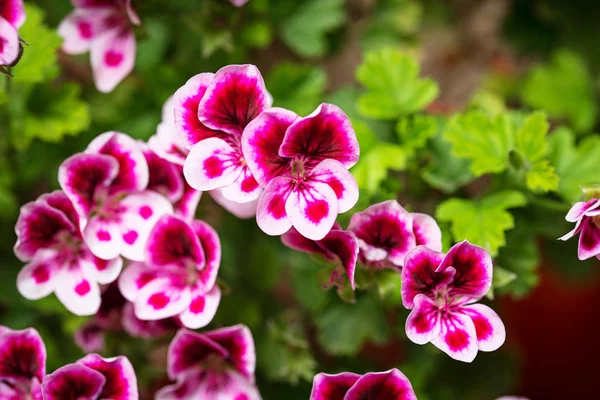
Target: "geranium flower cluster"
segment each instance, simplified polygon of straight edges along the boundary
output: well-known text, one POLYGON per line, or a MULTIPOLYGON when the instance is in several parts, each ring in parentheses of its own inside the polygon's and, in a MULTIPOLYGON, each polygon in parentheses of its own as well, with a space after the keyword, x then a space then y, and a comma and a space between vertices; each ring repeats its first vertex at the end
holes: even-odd
POLYGON ((417 398, 413 390, 411 383, 405 375, 397 369, 392 369, 388 371, 373 373, 368 373, 362 376, 354 373, 346 372, 335 375, 320 373, 314 377, 311 395, 309 400, 352 400, 371 399, 416 400, 417 398))
POLYGON ((0 0, 0 71, 4 71, 1 66, 11 66, 18 60, 21 52, 21 47, 18 30, 24 23, 26 18, 23 0, 0 0))
POLYGON ((560 240, 567 240, 579 234, 578 259, 585 260, 594 257, 600 258, 600 199, 593 198, 585 202, 579 202, 573 205, 565 217, 567 221, 576 224, 573 230, 561 237, 560 240))
POLYGON ((89 354, 76 362, 57 369, 54 373, 46 375, 46 349, 42 339, 37 331, 32 328, 20 331, 14 331, 8 328, 0 326, 0 398, 5 399, 58 400, 77 399, 98 400, 102 399, 123 400, 138 400, 137 380, 132 365, 126 357, 103 358, 96 354, 89 354))

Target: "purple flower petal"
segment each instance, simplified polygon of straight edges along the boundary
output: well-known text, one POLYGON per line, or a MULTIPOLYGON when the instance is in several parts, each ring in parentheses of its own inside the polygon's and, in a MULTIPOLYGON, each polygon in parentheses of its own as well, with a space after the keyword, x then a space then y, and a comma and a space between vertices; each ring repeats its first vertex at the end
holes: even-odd
POLYGON ((240 156, 237 151, 233 148, 224 140, 217 138, 209 138, 197 143, 191 150, 184 164, 184 175, 188 183, 195 189, 205 191, 223 187, 231 184, 237 179, 241 172, 243 167, 239 160, 240 156))
POLYGON ((126 303, 122 310, 121 325, 126 333, 133 337, 148 339, 161 337, 178 330, 181 326, 181 325, 176 318, 168 318, 160 320, 150 321, 145 321, 141 320, 135 316, 134 305, 131 303, 126 303))
POLYGON ((215 315, 220 303, 221 295, 220 287, 215 285, 210 291, 199 290, 196 288, 192 292, 190 306, 182 312, 179 317, 182 323, 186 328, 193 329, 203 328, 211 322, 215 315))
POLYGON ((332 375, 321 373, 315 375, 311 393, 309 400, 344 400, 345 396, 348 391, 356 382, 361 377, 360 375, 348 372, 332 375))
POLYGON ((392 369, 386 372, 368 373, 362 376, 353 386, 348 392, 344 399, 345 400, 385 399, 396 400, 417 400, 411 384, 407 377, 403 373, 396 369, 392 369))
POLYGON ((216 202, 233 215, 241 219, 248 219, 256 216, 257 208, 259 202, 259 198, 253 201, 248 202, 244 203, 240 203, 226 199, 222 193, 223 189, 219 188, 209 192, 214 201, 216 202))
POLYGON ((353 290, 355 289, 355 285, 354 278, 359 250, 358 243, 354 233, 340 230, 331 230, 325 237, 325 238, 318 242, 328 253, 333 254, 339 259, 353 290))
POLYGON ((474 304, 461 307, 461 312, 471 317, 475 327, 477 337, 478 349, 482 351, 496 351, 504 342, 506 337, 506 333, 504 325, 497 313, 487 306, 482 304, 474 304))
POLYGON ((76 362, 102 374, 105 379, 105 383, 99 396, 99 399, 123 400, 138 400, 137 379, 133 368, 129 360, 123 356, 105 359, 96 354, 90 354, 76 362))
POLYGON ((124 27, 116 27, 102 34, 92 42, 90 51, 91 55, 91 62, 95 85, 100 92, 107 93, 111 92, 133 69, 135 63, 136 53, 136 42, 135 35, 129 26, 124 27))
POLYGON ((45 377, 46 348, 37 330, 30 328, 19 331, 13 331, 7 328, 3 328, 0 332, 0 378, 7 379, 19 379, 23 378, 29 380, 35 378, 40 381, 45 377))
POLYGON ((221 260, 221 245, 219 237, 216 231, 211 226, 204 222, 199 220, 196 220, 191 223, 192 230, 197 237, 202 249, 205 258, 204 261, 204 265, 199 272, 198 275, 199 280, 196 284, 200 290, 207 292, 215 285, 221 260))
POLYGON ((401 291, 403 304, 405 308, 412 309, 414 305, 412 300, 419 294, 425 294, 433 297, 434 290, 440 286, 449 284, 454 276, 454 270, 449 269, 442 272, 436 272, 436 270, 444 259, 444 254, 430 249, 424 246, 418 246, 406 255, 402 272, 402 287, 401 291))
POLYGON ((272 180, 265 189, 258 203, 256 217, 258 226, 267 234, 273 236, 283 234, 291 228, 292 224, 288 216, 286 209, 286 204, 293 188, 291 179, 285 177, 279 177, 272 180))
POLYGON ((98 399, 106 380, 104 376, 99 372, 80 364, 70 364, 60 368, 53 373, 45 377, 43 383, 43 388, 44 400, 87 399, 98 399))
POLYGON ((177 166, 159 156, 144 144, 140 142, 140 147, 142 147, 144 156, 148 165, 149 173, 149 180, 147 189, 160 193, 173 203, 181 199, 184 191, 184 181, 177 166))
POLYGON ((0 16, 9 22, 13 26, 17 29, 21 27, 25 21, 26 18, 24 5, 23 0, 4 0, 0 5, 0 16))
POLYGON ((435 219, 426 214, 418 213, 411 213, 413 218, 413 232, 415 236, 417 246, 422 245, 436 251, 442 251, 442 233, 435 219))
POLYGON ((238 176, 232 184, 222 187, 221 194, 228 200, 240 203, 241 204, 251 202, 258 199, 263 190, 251 173, 247 166, 243 166, 238 176))
POLYGON ((596 217, 584 217, 581 223, 581 233, 579 239, 578 257, 580 260, 584 260, 600 255, 600 227, 596 221, 595 222, 596 217))
POLYGON ((567 214, 565 218, 568 222, 577 222, 585 215, 589 212, 596 210, 600 207, 600 199, 592 199, 586 202, 579 202, 573 205, 567 214))
POLYGON ((303 235, 312 240, 320 240, 324 238, 334 225, 338 212, 338 200, 335 192, 329 185, 319 182, 310 182, 303 187, 299 187, 290 194, 285 204, 285 210, 293 226, 303 235))
POLYGON ((441 312, 433 300, 422 294, 417 294, 414 300, 414 307, 406 321, 406 333, 408 338, 415 343, 422 345, 431 341, 440 335, 441 329, 441 325, 440 318, 441 312))
POLYGON ((464 241, 455 245, 451 248, 438 268, 436 272, 441 272, 451 267, 456 270, 453 281, 449 286, 454 296, 462 295, 477 299, 481 298, 488 292, 491 287, 492 281, 492 260, 490 254, 483 248, 472 244, 467 241, 464 241))
POLYGON ((80 264, 86 276, 95 281, 101 284, 108 284, 114 282, 121 272, 123 264, 123 260, 119 257, 109 260, 104 260, 95 256, 87 250, 80 250, 80 264))
MULTIPOLYGON (((86 243, 92 253, 97 257, 108 260, 116 258, 123 253, 124 241, 121 235, 119 220, 106 220, 97 215, 95 215, 89 219, 83 230, 83 236, 86 243)), ((135 234, 131 234, 127 237, 129 241, 137 240, 138 238, 135 234)))
POLYGON ((55 290, 58 283, 58 278, 61 274, 61 271, 64 266, 64 259, 56 250, 42 250, 36 254, 34 259, 22 268, 17 277, 17 289, 22 296, 30 300, 37 300, 47 296, 55 290))
POLYGON ((81 266, 72 266, 59 277, 60 281, 56 286, 55 293, 57 297, 69 311, 76 315, 92 315, 96 313, 100 307, 101 301, 100 291, 97 283, 91 280, 84 275, 81 266))
POLYGON ((200 368, 200 364, 210 356, 226 358, 228 354, 227 350, 204 334, 201 334, 184 329, 179 330, 169 346, 168 363, 167 368, 169 377, 174 380, 189 375, 190 371, 200 368))
POLYGON ((12 25, 6 20, 0 16, 0 65, 10 65, 18 58, 20 50, 19 37, 17 31, 13 25, 12 25))
POLYGON ((143 320, 158 320, 178 315, 188 308, 192 299, 189 287, 185 286, 183 282, 174 282, 168 278, 157 278, 145 285, 139 292, 135 300, 135 313, 137 317, 143 320))
POLYGON ((202 192, 195 189, 191 187, 188 183, 184 181, 184 191, 182 196, 179 201, 174 203, 174 210, 175 214, 187 221, 191 221, 194 219, 197 207, 199 202, 201 198, 202 192))
POLYGON ((247 326, 240 324, 234 326, 218 329, 204 333, 206 336, 227 350, 228 354, 227 359, 235 369, 247 379, 252 382, 254 381, 254 374, 256 365, 255 346, 251 331, 247 326))
POLYGON ((183 220, 174 216, 164 215, 156 224, 152 229, 146 247, 146 254, 145 258, 147 263, 154 268, 175 268, 184 270, 191 264, 198 269, 204 268, 205 260, 204 251, 197 235, 193 228, 183 220))
POLYGON ((112 16, 112 10, 106 8, 94 9, 88 8, 86 9, 76 9, 64 19, 63 19, 58 27, 58 34, 63 38, 62 49, 66 54, 81 54, 89 51, 93 40, 97 38, 107 30, 107 24, 112 16))
POLYGON ((441 328, 440 335, 430 342, 454 359, 465 362, 472 362, 476 356, 478 349, 476 329, 471 318, 465 315, 456 313, 446 313, 441 319, 441 328))
POLYGON ((84 353, 100 352, 104 352, 106 348, 105 337, 105 333, 103 327, 98 324, 95 320, 91 320, 83 325, 74 333, 73 337, 76 344, 84 353))
POLYGON ((65 215, 77 230, 79 230, 79 216, 73 205, 73 204, 66 194, 63 191, 57 190, 50 193, 40 196, 38 200, 43 203, 46 203, 47 205, 64 213, 65 215))
POLYGON ((310 173, 309 180, 327 184, 335 193, 338 200, 338 212, 343 213, 351 209, 357 203, 359 196, 359 189, 356 181, 350 172, 338 161, 331 159, 326 159, 319 163, 310 173))

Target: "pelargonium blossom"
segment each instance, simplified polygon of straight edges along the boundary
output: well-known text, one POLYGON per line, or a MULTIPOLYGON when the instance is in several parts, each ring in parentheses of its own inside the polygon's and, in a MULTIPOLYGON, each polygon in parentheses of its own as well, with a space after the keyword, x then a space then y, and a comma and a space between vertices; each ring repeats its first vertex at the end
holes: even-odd
POLYGON ((600 260, 600 199, 594 198, 586 202, 578 202, 570 209, 566 216, 566 220, 576 224, 574 229, 559 239, 566 241, 579 233, 578 259, 585 260, 595 256, 600 260))
MULTIPOLYGON (((189 151, 186 146, 181 134, 175 129, 174 108, 174 103, 173 96, 167 100, 163 106, 161 123, 158 125, 156 133, 148 141, 148 146, 160 157, 178 166, 178 168, 183 175, 183 167, 189 151)), ((256 213, 256 207, 258 203, 258 199, 249 202, 241 203, 228 199, 222 194, 223 188, 217 188, 208 192, 214 200, 229 212, 239 218, 244 219, 254 217, 256 213)), ((185 199, 189 199, 188 204, 192 204, 195 195, 199 198, 201 192, 194 189, 185 181, 185 190, 181 203, 185 204, 185 199)), ((175 206, 177 213, 181 206, 177 203, 175 206)))
POLYGON ((91 315, 96 313, 100 305, 100 293, 99 284, 107 284, 116 280, 121 270, 123 262, 119 256, 105 260, 94 255, 84 241, 80 229, 80 221, 73 205, 65 193, 61 191, 55 191, 23 206, 16 225, 17 242, 14 248, 15 253, 19 259, 27 263, 19 273, 17 279, 17 288, 26 299, 35 300, 45 297, 53 292, 69 311, 77 315, 91 315))
POLYGON ((428 215, 419 213, 410 213, 394 200, 389 200, 371 206, 361 212, 356 213, 352 216, 348 229, 356 235, 360 248, 359 259, 364 265, 377 268, 390 267, 403 267, 405 255, 417 246, 422 245, 436 251, 441 251, 442 247, 440 229, 435 220, 428 215))
POLYGON ((242 135, 247 125, 269 106, 268 97, 262 76, 254 65, 230 65, 222 68, 214 74, 210 73, 202 73, 193 77, 174 94, 175 128, 182 137, 189 152, 184 165, 184 174, 189 184, 196 189, 206 191, 221 188, 222 194, 226 199, 240 203, 247 203, 257 199, 262 190, 247 166, 241 146, 242 135))
POLYGON ((358 400, 369 399, 402 400, 415 400, 417 399, 411 384, 407 377, 397 369, 392 369, 384 372, 368 373, 364 375, 360 375, 348 372, 332 375, 321 373, 317 374, 314 378, 312 392, 309 400, 358 400))
POLYGON ((126 357, 122 356, 111 358, 103 358, 96 354, 89 354, 75 363, 64 366, 44 378, 42 386, 43 390, 44 400, 56 400, 75 399, 98 400, 106 399, 117 400, 138 400, 137 380, 132 365, 126 357))
POLYGON ((38 332, 32 328, 19 331, 15 331, 0 325, 0 398, 4 400, 21 400, 25 399, 36 400, 42 400, 42 388, 41 384, 45 376, 46 356, 46 348, 38 332))
POLYGON ((294 228, 292 228, 281 236, 282 242, 290 248, 310 254, 317 254, 322 256, 328 260, 337 263, 336 268, 332 272, 328 286, 334 285, 341 288, 346 275, 352 289, 355 289, 354 277, 359 249, 357 240, 355 236, 352 232, 342 230, 340 226, 336 223, 331 230, 323 239, 316 241, 307 238, 302 235, 294 228))
POLYGON ((406 308, 412 310, 406 322, 406 332, 409 339, 418 344, 424 344, 430 342, 456 360, 471 362, 476 356, 478 351, 494 351, 504 343, 506 333, 504 325, 498 315, 488 306, 481 304, 474 304, 490 290, 492 283, 492 259, 487 250, 464 241, 452 247, 446 255, 423 246, 418 246, 407 255, 402 273, 402 302, 406 308))
POLYGON ((138 143, 127 135, 115 132, 107 132, 99 136, 91 142, 85 152, 74 155, 63 162, 59 169, 59 182, 63 190, 71 200, 79 216, 84 240, 93 254, 100 258, 109 260, 122 255, 131 260, 138 261, 143 260, 145 242, 152 226, 162 215, 173 213, 173 207, 165 197, 151 190, 146 190, 149 180, 149 168, 143 153, 138 143))
POLYGON ((250 331, 244 324, 201 333, 194 332, 183 329, 179 331, 169 346, 168 359, 168 376, 177 383, 165 387, 156 394, 156 400, 188 400, 203 399, 226 400, 260 400, 261 397, 254 383, 254 373, 256 364, 254 342, 250 331))
POLYGON ((20 42, 18 33, 18 29, 22 26, 26 18, 23 0, 0 0, 0 66, 5 66, 13 64, 19 58, 20 50, 20 42))
POLYGON ((159 220, 151 231, 146 247, 144 262, 131 263, 119 279, 119 286, 124 297, 135 304, 135 315, 142 320, 156 320, 178 315, 184 326, 195 329, 205 326, 211 321, 215 314, 221 298, 221 292, 216 282, 221 256, 221 249, 218 234, 207 224, 198 220, 189 223, 175 216, 166 215, 159 220))
POLYGON ((132 25, 140 25, 140 20, 131 5, 131 0, 70 0, 76 9, 62 21, 58 28, 58 32, 64 39, 62 49, 69 54, 81 54, 89 51, 91 55, 91 64, 96 88, 100 91, 105 93, 110 92, 132 71, 135 63, 136 49, 136 41, 132 25))
POLYGON ((242 137, 242 147, 247 165, 259 184, 265 187, 257 208, 257 224, 268 235, 281 235, 293 227, 304 236, 313 240, 322 240, 332 228, 338 213, 346 212, 354 206, 358 199, 358 188, 355 180, 348 170, 359 160, 359 146, 355 133, 348 118, 340 108, 334 105, 323 103, 311 114, 302 118, 290 111, 279 108, 272 108, 264 112, 248 125, 242 137))

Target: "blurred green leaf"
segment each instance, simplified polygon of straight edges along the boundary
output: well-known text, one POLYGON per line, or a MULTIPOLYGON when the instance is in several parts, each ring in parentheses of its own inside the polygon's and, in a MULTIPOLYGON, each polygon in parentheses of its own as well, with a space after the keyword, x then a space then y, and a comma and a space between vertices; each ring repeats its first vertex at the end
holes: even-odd
POLYGON ((137 46, 136 59, 136 68, 143 70, 149 70, 153 68, 165 59, 165 54, 169 43, 170 35, 168 27, 158 19, 152 19, 148 20, 144 20, 144 28, 147 33, 147 37, 140 42, 137 46))
POLYGON ((323 69, 309 65, 300 65, 287 62, 277 65, 268 76, 266 80, 266 85, 274 100, 274 106, 290 109, 300 115, 306 115, 311 113, 321 102, 327 81, 327 75, 323 69))
POLYGON ((330 32, 341 26, 346 20, 346 16, 344 8, 344 0, 308 0, 299 4, 299 7, 295 9, 292 15, 281 23, 282 40, 293 50, 302 56, 307 57, 318 57, 324 55, 328 49, 326 35, 330 32))
POLYGON ((429 78, 419 79, 419 66, 417 61, 414 57, 391 48, 387 48, 377 51, 366 53, 364 62, 356 69, 357 80, 368 90, 359 96, 357 104, 357 108, 360 113, 367 117, 383 119, 394 119, 400 116, 407 115, 422 110, 437 97, 439 90, 437 84, 429 78))
POLYGON ((452 193, 469 182, 474 179, 470 169, 470 161, 466 159, 455 157, 452 153, 452 145, 445 139, 442 134, 438 134, 431 139, 431 161, 421 171, 421 176, 429 185, 446 193, 452 193))
POLYGON ((384 0, 378 2, 375 13, 370 20, 369 25, 361 40, 362 46, 366 49, 371 50, 398 45, 400 43, 410 40, 418 31, 421 25, 423 10, 423 5, 417 1, 409 0, 384 0))
POLYGON ((488 299, 493 300, 495 291, 496 290, 504 287, 516 279, 516 274, 496 265, 495 265, 493 269, 493 275, 492 286, 486 296, 488 299))
POLYGON ((592 128, 597 118, 597 104, 594 91, 594 83, 582 57, 568 50, 560 50, 553 54, 551 61, 547 64, 534 67, 523 85, 521 96, 525 104, 531 107, 544 109, 552 118, 569 120, 576 131, 584 131, 592 128))
POLYGON ((527 201, 524 195, 517 191, 506 190, 489 195, 479 200, 471 200, 452 198, 443 202, 437 207, 436 216, 441 221, 451 223, 451 230, 455 241, 467 240, 474 244, 484 247, 493 256, 498 255, 498 249, 505 245, 505 231, 514 228, 514 218, 506 209, 524 206, 527 201))
MULTIPOLYGON (((539 277, 536 269, 540 261, 540 255, 536 243, 536 237, 528 225, 528 221, 524 219, 517 220, 517 227, 506 234, 506 246, 500 250, 498 258, 498 264, 503 266, 503 270, 508 272, 514 274, 514 278, 505 285, 494 284, 494 288, 501 294, 510 294, 515 297, 523 297, 538 283, 539 277)), ((501 277, 496 277, 498 266, 494 270, 494 280, 502 280, 501 277)))
POLYGON ((396 126, 396 131, 401 146, 408 154, 412 154, 426 145, 428 139, 435 135, 437 131, 437 122, 435 118, 427 115, 415 115, 410 117, 405 117, 399 120, 396 126))
POLYGON ((402 147, 394 144, 383 142, 378 142, 365 154, 361 155, 360 161, 353 167, 351 171, 357 182, 360 189, 364 190, 369 194, 375 193, 387 175, 389 170, 403 170, 406 166, 406 154, 402 147))

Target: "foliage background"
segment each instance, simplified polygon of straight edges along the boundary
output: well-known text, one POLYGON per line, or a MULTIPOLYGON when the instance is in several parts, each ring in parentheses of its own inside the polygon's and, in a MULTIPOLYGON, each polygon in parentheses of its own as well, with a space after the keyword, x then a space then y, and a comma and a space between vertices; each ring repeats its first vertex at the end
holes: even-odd
MULTIPOLYGON (((57 187, 58 164, 105 130, 119 130, 144 141, 156 131, 163 102, 191 76, 232 63, 254 63, 260 68, 276 104, 306 115, 324 100, 337 104, 351 117, 361 144, 361 162, 352 170, 361 188, 361 201, 352 211, 339 217, 344 227, 352 213, 378 201, 395 198, 410 210, 434 214, 443 227, 446 248, 455 240, 468 239, 489 249, 495 257, 494 305, 508 325, 508 341, 500 352, 480 354, 472 365, 455 362, 431 346, 414 346, 404 335, 405 310, 400 305, 398 279, 392 274, 364 275, 357 296, 320 289, 328 268, 320 261, 284 248, 278 238, 264 236, 253 221, 236 220, 204 195, 197 215, 214 226, 221 236, 224 256, 220 276, 230 288, 211 327, 245 322, 252 330, 257 344, 258 384, 265 399, 307 399, 315 372, 370 371, 399 367, 411 380, 420 399, 492 399, 511 392, 535 399, 592 398, 593 371, 586 362, 600 356, 599 342, 591 337, 598 328, 599 261, 578 262, 575 241, 560 243, 555 239, 570 229, 563 218, 571 203, 580 199, 579 185, 600 182, 600 144, 597 101, 600 65, 598 13, 592 1, 528 0, 305 0, 252 0, 239 10, 224 0, 133 1, 144 24, 136 28, 138 47, 135 71, 110 94, 97 93, 91 81, 88 55, 73 57, 60 53, 56 26, 72 9, 68 0, 27 1, 27 22, 19 34, 30 43, 12 78, 0 76, 0 322, 13 328, 36 327, 45 339, 49 354, 49 371, 82 356, 71 335, 86 319, 70 315, 53 296, 33 303, 24 299, 16 292, 15 277, 21 266, 12 253, 19 206, 57 187)), ((134 361, 144 398, 166 382, 164 367, 168 339, 150 341, 134 340, 122 334, 110 334, 107 355, 124 354, 134 361)))

